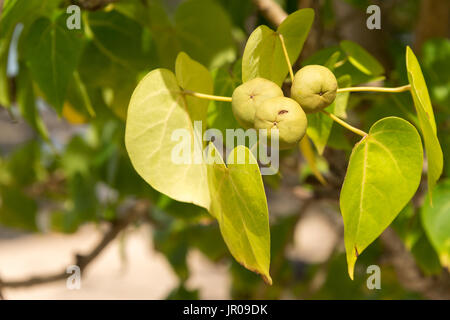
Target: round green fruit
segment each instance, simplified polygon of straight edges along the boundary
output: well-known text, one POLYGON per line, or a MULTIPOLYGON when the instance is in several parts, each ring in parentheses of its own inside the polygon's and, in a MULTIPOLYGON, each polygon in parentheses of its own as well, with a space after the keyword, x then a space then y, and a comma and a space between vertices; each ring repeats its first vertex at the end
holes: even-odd
POLYGON ((307 127, 307 121, 306 114, 297 102, 292 99, 285 97, 277 97, 266 100, 257 110, 255 116, 255 120, 254 124, 256 129, 268 129, 265 133, 267 136, 267 144, 270 144, 271 138, 273 133, 272 129, 278 129, 279 141, 279 149, 286 149, 295 147, 305 134, 307 127))
POLYGON ((240 125, 247 129, 253 127, 255 113, 258 107, 266 100, 270 98, 283 96, 283 93, 280 87, 273 82, 263 78, 256 78, 242 84, 235 89, 232 96, 232 110, 235 118, 236 118, 240 125))
POLYGON ((310 113, 317 112, 325 108, 335 100, 337 88, 337 80, 333 73, 326 67, 318 65, 308 65, 299 70, 295 75, 291 90, 291 97, 298 102, 306 113, 310 113))

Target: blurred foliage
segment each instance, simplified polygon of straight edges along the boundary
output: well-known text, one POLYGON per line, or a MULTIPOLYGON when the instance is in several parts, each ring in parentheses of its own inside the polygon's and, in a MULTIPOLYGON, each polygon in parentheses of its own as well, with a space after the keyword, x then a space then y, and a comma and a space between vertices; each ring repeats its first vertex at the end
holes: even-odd
MULTIPOLYGON (((215 224, 205 210, 193 205, 175 201, 155 191, 138 176, 130 162, 124 146, 124 132, 128 103, 136 84, 148 71, 160 66, 174 70, 175 57, 182 50, 209 68, 213 75, 215 94, 229 96, 241 82, 241 61, 237 60, 248 37, 255 27, 262 23, 269 24, 249 0, 189 0, 183 1, 121 0, 95 12, 82 11, 81 30, 69 30, 66 26, 68 0, 37 1, 5 0, 0 22, 0 104, 13 114, 21 116, 33 130, 33 138, 9 150, 0 150, 0 224, 5 227, 36 232, 45 229, 68 233, 75 232, 83 223, 114 219, 120 206, 129 198, 148 198, 154 205, 149 217, 155 227, 154 238, 155 248, 165 255, 180 280, 180 285, 169 294, 168 299, 197 299, 200 292, 184 287, 190 273, 186 260, 188 250, 197 249, 214 262, 228 264, 232 281, 231 296, 235 298, 265 298, 414 299, 422 297, 402 289, 392 268, 383 266, 382 290, 368 290, 365 284, 367 276, 362 267, 382 261, 379 240, 362 254, 355 270, 355 282, 346 277, 345 254, 337 248, 327 262, 318 265, 286 258, 286 247, 290 244, 298 213, 283 217, 271 217, 273 286, 267 288, 258 276, 240 267, 230 256, 215 224), (50 122, 43 115, 51 107, 74 131, 66 143, 54 135, 50 122), (50 217, 48 227, 37 226, 40 213, 50 217), (320 288, 313 287, 318 279, 322 279, 320 288), (7 71, 16 65, 18 72, 7 71)), ((388 57, 394 67, 386 68, 354 42, 337 40, 302 60, 301 64, 330 64, 342 86, 356 85, 372 81, 384 81, 387 86, 403 85, 408 81, 405 66, 404 49, 411 39, 419 1, 400 1, 390 13, 393 22, 389 36, 388 57)), ((417 54, 430 92, 437 123, 437 130, 444 154, 444 179, 450 176, 450 39, 430 39, 417 54)), ((426 275, 440 274, 442 262, 448 262, 448 243, 441 244, 442 236, 430 238, 430 230, 437 226, 423 223, 428 215, 437 214, 411 204, 396 219, 393 226, 426 275)), ((418 125, 410 95, 378 95, 361 93, 340 101, 341 115, 350 118, 366 130, 380 117, 398 115, 418 125)), ((326 142, 329 148, 348 155, 355 140, 338 126, 331 124, 312 139, 321 153, 326 142)), ((228 108, 221 101, 209 104, 207 125, 222 130, 239 127, 228 108)), ((331 1, 323 1, 321 12, 323 28, 331 30, 337 25, 331 1)), ((448 205, 448 182, 438 184, 437 211, 448 205)), ((278 1, 288 13, 297 10, 297 1, 278 1)), ((312 173, 307 166, 302 166, 297 182, 306 181, 312 173)), ((267 189, 276 189, 280 182, 277 177, 265 177, 267 189)), ((370 1, 347 1, 363 12, 370 1)), ((320 165, 325 175, 330 164, 320 165)), ((292 156, 288 153, 282 153, 286 159, 292 156)))

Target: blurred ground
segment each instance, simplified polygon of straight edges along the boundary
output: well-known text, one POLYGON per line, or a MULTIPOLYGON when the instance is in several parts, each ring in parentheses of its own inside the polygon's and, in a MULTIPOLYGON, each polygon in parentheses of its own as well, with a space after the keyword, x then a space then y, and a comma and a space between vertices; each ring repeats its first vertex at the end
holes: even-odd
MULTIPOLYGON (((150 234, 146 226, 128 231, 125 237, 120 237, 104 250, 98 259, 93 262, 85 272, 80 290, 68 290, 64 281, 30 288, 3 290, 7 299, 162 299, 176 286, 178 281, 164 256, 152 250, 150 234)), ((5 279, 22 279, 35 274, 43 275, 65 269, 73 259, 75 253, 88 251, 99 241, 101 234, 92 224, 84 227, 74 235, 49 234, 45 235, 32 235, 6 239, 0 241, 0 265, 1 276, 5 279)), ((198 252, 191 252, 189 256, 189 264, 192 274, 188 284, 193 287, 200 288, 202 295, 211 299, 226 299, 229 286, 229 281, 225 274, 227 266, 214 266, 198 252)))
MULTIPOLYGON (((5 289, 4 294, 7 299, 164 299, 178 284, 178 280, 164 256, 153 249, 150 227, 146 226, 127 230, 126 234, 115 239, 88 268, 84 274, 80 290, 68 290, 64 281, 22 289, 5 289)), ((86 225, 73 235, 49 234, 17 235, 10 231, 0 230, 0 274, 3 279, 23 279, 33 275, 43 275, 60 271, 72 263, 74 254, 88 252, 99 240, 102 232, 94 225, 86 225)), ((297 226, 293 245, 288 250, 288 256, 307 262, 317 263, 327 259, 337 239, 331 229, 330 223, 319 210, 313 208, 304 215, 297 226)), ((213 264, 198 251, 191 251, 188 256, 188 263, 191 275, 187 283, 189 289, 199 289, 200 299, 229 299, 230 280, 226 263, 213 264)))

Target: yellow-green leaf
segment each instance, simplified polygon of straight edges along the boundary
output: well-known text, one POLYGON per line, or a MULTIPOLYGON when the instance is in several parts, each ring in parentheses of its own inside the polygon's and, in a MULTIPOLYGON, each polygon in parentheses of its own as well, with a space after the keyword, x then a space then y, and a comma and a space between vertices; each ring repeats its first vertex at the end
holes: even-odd
POLYGON ((430 195, 430 202, 433 188, 442 173, 443 167, 443 154, 436 132, 436 125, 433 111, 428 91, 419 63, 412 50, 407 46, 406 57, 406 62, 408 74, 408 78, 411 85, 411 92, 419 121, 420 130, 421 130, 424 141, 428 164, 428 191, 430 195))
POLYGON ((206 166, 202 158, 202 148, 201 137, 198 137, 198 130, 194 130, 192 120, 189 115, 185 98, 174 74, 166 69, 156 69, 147 74, 140 82, 136 88, 131 98, 128 110, 125 137, 126 147, 132 163, 139 175, 156 190, 178 201, 193 203, 208 209, 210 201, 207 179, 206 166), (178 156, 179 150, 184 150, 188 153, 185 161, 174 161, 173 155, 178 156), (173 139, 173 132, 178 129, 189 133, 187 140, 178 135, 173 139), (198 139, 193 139, 196 134, 198 139))
POLYGON ((249 149, 243 146, 236 147, 229 155, 226 166, 220 154, 214 146, 210 144, 208 155, 208 175, 211 197, 211 205, 210 212, 218 221, 223 238, 234 258, 246 268, 261 275, 266 283, 271 284, 272 280, 269 273, 270 259, 270 235, 268 210, 262 178, 256 161, 249 149))
POLYGON ((423 151, 420 137, 415 127, 405 120, 395 117, 388 117, 377 121, 371 128, 368 135, 361 140, 353 149, 340 197, 340 206, 344 221, 345 232, 344 234, 349 276, 353 279, 354 266, 359 254, 383 232, 411 199, 418 188, 421 176, 423 161, 423 151))
MULTIPOLYGON (((177 81, 182 89, 208 94, 213 94, 213 80, 211 75, 208 70, 204 66, 190 58, 186 53, 180 52, 177 57, 175 66, 177 81)), ((186 100, 189 107, 188 110, 192 121, 198 120, 202 121, 203 129, 206 128, 208 105, 210 100, 200 99, 190 96, 186 96, 186 100)))
POLYGON ((296 11, 287 17, 278 28, 276 32, 264 25, 260 26, 253 31, 248 40, 244 51, 242 63, 242 78, 243 82, 259 77, 265 78, 281 85, 285 78, 289 70, 282 48, 279 34, 283 35, 290 61, 294 63, 297 59, 301 51, 314 19, 314 11, 309 8, 296 11))

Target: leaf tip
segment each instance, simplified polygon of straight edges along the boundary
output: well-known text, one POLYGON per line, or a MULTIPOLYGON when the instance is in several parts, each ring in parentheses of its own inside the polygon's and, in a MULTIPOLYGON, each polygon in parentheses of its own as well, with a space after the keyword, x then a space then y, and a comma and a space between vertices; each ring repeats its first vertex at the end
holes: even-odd
POLYGON ((359 255, 359 253, 356 246, 354 246, 351 250, 347 251, 347 255, 348 273, 351 280, 354 280, 354 269, 356 261, 359 255))
POLYGON ((272 279, 269 274, 265 275, 261 275, 263 279, 266 284, 271 286, 273 284, 272 279))

